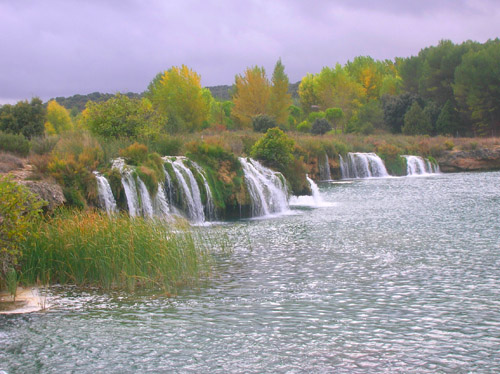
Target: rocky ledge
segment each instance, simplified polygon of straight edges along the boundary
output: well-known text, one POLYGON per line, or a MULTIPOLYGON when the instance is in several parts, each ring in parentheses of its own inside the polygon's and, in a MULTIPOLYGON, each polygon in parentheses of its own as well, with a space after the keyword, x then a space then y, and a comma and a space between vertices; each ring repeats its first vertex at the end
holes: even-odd
POLYGON ((472 150, 457 150, 447 151, 439 157, 437 158, 441 171, 446 172, 477 171, 500 170, 500 148, 498 145, 497 147, 488 149, 484 148, 472 150))

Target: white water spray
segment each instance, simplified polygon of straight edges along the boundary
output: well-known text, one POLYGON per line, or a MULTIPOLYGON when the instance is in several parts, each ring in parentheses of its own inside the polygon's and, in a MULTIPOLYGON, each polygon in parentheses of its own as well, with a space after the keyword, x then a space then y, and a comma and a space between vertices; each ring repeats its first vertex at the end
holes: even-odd
POLYGON ((342 179, 355 179, 377 177, 387 177, 389 176, 384 163, 380 157, 374 153, 348 153, 346 161, 339 155, 340 160, 342 179))
POLYGON ((117 210, 116 202, 112 192, 111 188, 107 179, 102 175, 96 171, 93 172, 96 177, 98 186, 98 197, 100 204, 106 211, 109 214, 115 213, 117 210))

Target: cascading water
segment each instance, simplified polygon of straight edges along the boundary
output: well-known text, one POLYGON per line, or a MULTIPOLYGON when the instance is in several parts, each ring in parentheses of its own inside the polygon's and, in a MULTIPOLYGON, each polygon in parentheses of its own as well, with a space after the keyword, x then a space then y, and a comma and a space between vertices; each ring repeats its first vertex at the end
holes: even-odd
POLYGON ((115 213, 117 210, 116 202, 112 192, 111 188, 107 179, 102 175, 96 171, 93 173, 96 177, 98 188, 98 198, 101 205, 107 212, 109 214, 115 213))
POLYGON ((243 169, 247 188, 251 198, 252 212, 252 216, 264 216, 275 213, 282 213, 288 211, 288 193, 285 179, 281 173, 273 171, 261 165, 258 161, 248 158, 238 158, 241 164, 243 169))
POLYGON ((312 193, 312 197, 316 205, 319 205, 323 203, 323 200, 320 193, 319 188, 315 182, 307 176, 306 177, 306 178, 310 185, 312 193))
POLYGON ((325 154, 324 160, 323 164, 319 163, 319 160, 318 160, 320 176, 320 179, 325 181, 326 180, 331 180, 331 174, 328 156, 325 152, 325 154))
POLYGON ((184 165, 184 158, 178 157, 174 160, 165 157, 165 161, 170 163, 174 171, 177 180, 182 190, 181 192, 184 198, 186 205, 186 213, 191 220, 197 223, 204 222, 205 220, 204 208, 201 199, 199 188, 193 174, 189 168, 184 165))
POLYGON ((158 183, 158 190, 153 200, 153 207, 154 215, 157 216, 161 217, 166 218, 170 216, 170 211, 168 203, 165 195, 165 191, 164 184, 162 183, 158 183))
POLYGON ((206 196, 206 202, 205 206, 206 210, 206 214, 209 220, 215 220, 217 219, 215 205, 213 200, 212 193, 207 180, 206 177, 205 172, 199 165, 194 162, 192 162, 193 165, 196 170, 202 178, 203 180, 206 196))
POLYGON ((340 160, 342 179, 353 179, 377 177, 387 177, 389 176, 384 163, 380 157, 374 153, 348 153, 346 161, 339 155, 340 160))
POLYGON ((135 217, 139 214, 140 210, 140 205, 139 203, 137 189, 135 181, 132 175, 131 169, 126 166, 124 159, 120 158, 116 158, 113 162, 112 168, 115 168, 119 170, 122 176, 121 182, 124 189, 130 216, 135 217))
POLYGON ((137 182, 139 186, 139 191, 141 199, 142 215, 145 217, 152 218, 154 213, 153 208, 152 201, 148 190, 146 186, 142 180, 138 177, 137 178, 137 182))
POLYGON ((407 155, 403 155, 407 162, 407 176, 424 175, 436 173, 439 173, 439 166, 431 162, 427 159, 425 159, 419 156, 407 155))

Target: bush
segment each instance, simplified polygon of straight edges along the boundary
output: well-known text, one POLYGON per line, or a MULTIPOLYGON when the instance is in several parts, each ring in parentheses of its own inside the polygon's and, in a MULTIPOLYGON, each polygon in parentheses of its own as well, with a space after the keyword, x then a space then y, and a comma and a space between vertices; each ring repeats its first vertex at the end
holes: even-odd
POLYGON ((17 265, 21 252, 20 244, 25 240, 30 231, 30 224, 39 216, 42 207, 45 203, 39 199, 25 187, 12 181, 10 177, 0 176, 0 289, 5 284, 8 271, 17 265))
POLYGON ((55 147, 56 146, 59 139, 57 136, 49 136, 45 137, 36 137, 31 140, 31 151, 36 154, 39 155, 44 155, 50 153, 55 147))
POLYGON ((332 127, 330 123, 324 118, 317 118, 313 123, 311 129, 311 133, 319 135, 322 135, 331 130, 332 130, 332 127))
POLYGON ((252 124, 254 131, 258 132, 265 133, 268 129, 273 128, 278 126, 275 120, 271 117, 267 115, 258 115, 252 118, 252 124))
POLYGON ((297 131, 304 133, 308 133, 311 132, 311 125, 309 122, 305 121, 302 121, 297 127, 297 131))
POLYGON ((128 164, 134 165, 138 165, 142 163, 147 160, 148 154, 148 149, 146 145, 140 144, 137 142, 124 149, 120 150, 120 156, 124 157, 128 164))
POLYGON ((183 144, 179 138, 172 137, 168 135, 164 134, 159 136, 156 140, 150 143, 149 148, 151 152, 156 152, 162 156, 173 156, 180 155, 182 152, 183 144))
POLYGON ((258 140, 252 148, 251 156, 263 161, 268 165, 275 168, 283 173, 294 159, 293 152, 295 143, 293 139, 289 138, 283 131, 277 128, 273 128, 268 130, 264 136, 258 140))
POLYGON ((30 143, 23 135, 19 134, 13 134, 0 132, 0 151, 2 151, 14 153, 24 157, 28 155, 30 151, 30 143))

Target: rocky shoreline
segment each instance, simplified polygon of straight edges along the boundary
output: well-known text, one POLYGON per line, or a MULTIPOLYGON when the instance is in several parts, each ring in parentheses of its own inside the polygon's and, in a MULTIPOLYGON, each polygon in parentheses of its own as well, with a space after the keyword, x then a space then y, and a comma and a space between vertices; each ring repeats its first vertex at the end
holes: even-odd
POLYGON ((442 155, 436 158, 442 172, 455 172, 478 171, 489 171, 500 170, 500 145, 493 148, 485 148, 470 150, 453 150, 444 152, 442 155))

